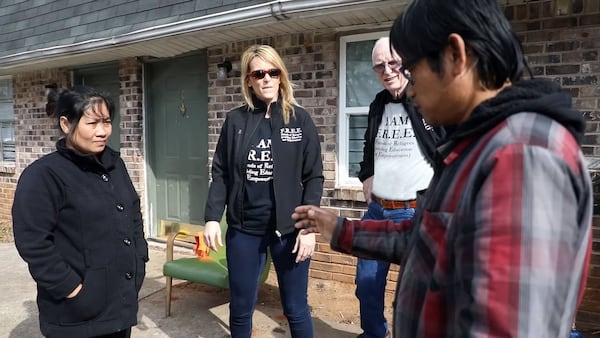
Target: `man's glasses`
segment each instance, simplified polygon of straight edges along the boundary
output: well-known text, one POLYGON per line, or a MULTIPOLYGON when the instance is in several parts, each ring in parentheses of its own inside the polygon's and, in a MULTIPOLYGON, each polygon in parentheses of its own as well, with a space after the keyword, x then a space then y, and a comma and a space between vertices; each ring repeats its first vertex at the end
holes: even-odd
POLYGON ((263 79, 267 74, 272 78, 277 78, 281 74, 281 70, 276 68, 272 68, 274 69, 262 70, 263 69, 253 71, 248 74, 256 79, 263 79))
POLYGON ((386 67, 388 67, 393 71, 399 71, 408 81, 411 85, 415 83, 414 82, 410 72, 407 68, 402 65, 402 67, 400 62, 396 60, 392 60, 392 61, 380 63, 373 66, 373 70, 377 73, 381 75, 385 72, 386 67))
POLYGON ((384 62, 377 64, 372 67, 375 72, 379 74, 383 74, 385 72, 386 66, 389 67, 392 71, 396 71, 398 70, 400 66, 400 62, 396 60, 393 60, 388 62, 384 62))

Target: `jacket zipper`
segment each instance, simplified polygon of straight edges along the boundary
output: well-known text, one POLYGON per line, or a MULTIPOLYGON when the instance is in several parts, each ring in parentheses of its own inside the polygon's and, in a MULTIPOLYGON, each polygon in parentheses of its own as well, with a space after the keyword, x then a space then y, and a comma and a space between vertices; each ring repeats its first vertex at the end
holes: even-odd
MULTIPOLYGON (((273 142, 273 135, 275 134, 273 131, 273 118, 274 114, 271 114, 271 116, 269 120, 269 122, 271 129, 271 156, 273 163, 273 191, 274 199, 273 203, 275 204, 277 200, 277 190, 275 187, 276 182, 275 167, 275 153, 274 148, 275 142, 273 142)), ((282 243, 282 238, 281 240, 282 235, 278 228, 277 214, 276 209, 276 205, 274 205, 275 215, 275 234, 278 238, 280 242, 281 245, 282 243)))
MULTIPOLYGON (((247 139, 247 144, 243 145, 239 148, 244 148, 240 153, 241 160, 241 164, 239 168, 240 175, 242 179, 241 194, 239 198, 241 199, 240 216, 240 223, 243 223, 243 219, 244 207, 243 203, 245 191, 246 180, 244 171, 246 167, 247 161, 247 156, 249 149, 250 145, 250 141, 258 129, 259 125, 260 125, 260 121, 255 124, 253 129, 250 135, 247 139)), ((241 127, 238 131, 238 134, 242 135, 242 130, 241 127)), ((252 116, 248 117, 252 119, 252 116)))

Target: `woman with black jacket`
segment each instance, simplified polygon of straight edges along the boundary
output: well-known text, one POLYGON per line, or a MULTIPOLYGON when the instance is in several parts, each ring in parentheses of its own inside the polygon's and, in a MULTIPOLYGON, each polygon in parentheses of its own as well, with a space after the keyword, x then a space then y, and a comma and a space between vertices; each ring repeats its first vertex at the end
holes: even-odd
POLYGON ((12 212, 15 243, 20 255, 28 264, 30 273, 37 284, 37 300, 41 333, 51 338, 76 337, 130 338, 131 329, 137 322, 138 296, 145 274, 145 264, 148 260, 148 248, 144 235, 139 199, 123 161, 118 154, 106 145, 112 131, 111 120, 114 113, 114 106, 109 98, 89 87, 76 87, 60 94, 57 104, 57 113, 60 129, 67 136, 58 140, 55 151, 35 161, 24 170, 17 185, 12 212))
POLYGON ((226 207, 227 231, 225 236, 231 298, 230 307, 230 329, 232 338, 250 338, 252 329, 252 316, 256 302, 260 275, 266 261, 268 248, 271 255, 277 276, 284 313, 289 323, 292 337, 313 338, 313 327, 307 300, 308 272, 310 261, 315 245, 315 235, 301 235, 295 228, 291 215, 295 207, 301 204, 320 205, 323 183, 322 164, 320 144, 315 126, 308 113, 298 105, 294 97, 287 70, 279 54, 270 46, 258 45, 251 47, 244 52, 241 59, 242 89, 246 104, 229 112, 223 125, 213 159, 211 183, 206 206, 204 240, 211 249, 217 251, 222 242, 219 222, 226 207))

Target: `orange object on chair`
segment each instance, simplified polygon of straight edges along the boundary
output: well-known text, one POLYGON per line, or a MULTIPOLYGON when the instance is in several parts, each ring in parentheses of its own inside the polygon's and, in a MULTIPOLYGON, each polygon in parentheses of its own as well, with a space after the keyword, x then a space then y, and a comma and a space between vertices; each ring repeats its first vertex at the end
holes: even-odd
POLYGON ((204 261, 208 261, 213 260, 213 258, 209 256, 210 250, 210 249, 206 244, 204 241, 203 234, 201 231, 200 233, 194 236, 195 237, 195 241, 194 252, 198 257, 198 259, 204 261))
MULTIPOLYGON (((175 279, 204 284, 224 289, 229 289, 229 278, 226 257, 226 244, 216 252, 209 249, 203 239, 203 233, 199 232, 195 239, 197 244, 193 248, 196 257, 190 257, 190 256, 175 258, 174 253, 175 239, 178 237, 188 237, 191 242, 191 235, 183 232, 173 232, 168 235, 166 249, 166 261, 163 266, 163 274, 166 278, 165 297, 165 311, 167 318, 171 314, 172 284, 175 279)), ((268 276, 271 264, 271 255, 267 251, 267 260, 264 268, 261 274, 260 282, 264 283, 268 276)), ((223 219, 221 224, 222 230, 225 233, 227 225, 223 219)))

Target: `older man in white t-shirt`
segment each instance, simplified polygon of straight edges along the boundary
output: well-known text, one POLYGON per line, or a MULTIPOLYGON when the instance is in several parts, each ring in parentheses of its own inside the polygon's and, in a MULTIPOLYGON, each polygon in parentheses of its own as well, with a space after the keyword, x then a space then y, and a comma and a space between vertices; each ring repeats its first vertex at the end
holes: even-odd
MULTIPOLYGON (((410 75, 402 66, 400 58, 391 49, 388 38, 381 38, 374 44, 372 56, 373 69, 385 89, 379 92, 369 108, 368 125, 365 135, 365 142, 359 177, 363 184, 363 191, 369 207, 362 219, 390 219, 396 222, 413 217, 418 192, 427 188, 433 175, 432 162, 436 142, 443 135, 443 131, 427 125, 404 92, 410 80, 410 75)), ((356 295, 360 303, 361 327, 364 331, 357 338, 379 338, 391 336, 384 313, 384 297, 386 283, 390 262, 358 258, 356 275, 356 295)))

